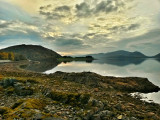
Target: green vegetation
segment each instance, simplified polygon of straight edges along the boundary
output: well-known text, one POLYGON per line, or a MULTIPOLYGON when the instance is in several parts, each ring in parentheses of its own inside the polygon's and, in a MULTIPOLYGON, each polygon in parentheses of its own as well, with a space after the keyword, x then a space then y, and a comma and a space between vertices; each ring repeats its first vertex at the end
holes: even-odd
POLYGON ((14 61, 27 60, 25 56, 15 53, 11 52, 0 52, 0 60, 9 60, 14 61))
POLYGON ((14 61, 15 60, 15 56, 13 52, 0 52, 0 60, 10 60, 14 61))
POLYGON ((90 95, 88 94, 72 93, 68 93, 70 92, 65 93, 67 92, 61 92, 54 91, 50 92, 48 95, 47 93, 47 97, 49 97, 54 100, 57 101, 67 104, 70 104, 74 106, 84 106, 84 104, 87 104, 90 98, 90 95))

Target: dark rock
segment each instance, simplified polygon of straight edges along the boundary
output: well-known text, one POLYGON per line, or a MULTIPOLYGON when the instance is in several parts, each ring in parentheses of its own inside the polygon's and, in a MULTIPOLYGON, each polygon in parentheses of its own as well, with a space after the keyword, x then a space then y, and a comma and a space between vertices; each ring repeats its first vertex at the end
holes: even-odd
POLYGON ((4 114, 7 110, 2 108, 0 108, 0 114, 4 114))
POLYGON ((8 78, 9 79, 4 79, 0 81, 0 85, 4 87, 5 88, 10 86, 14 86, 14 85, 17 80, 16 79, 8 78))
POLYGON ((33 89, 32 89, 29 87, 24 86, 21 84, 16 84, 15 87, 15 93, 20 96, 25 96, 34 94, 33 93, 33 89))
POLYGON ((133 117, 131 117, 130 120, 139 120, 137 118, 133 117))
POLYGON ((102 118, 106 116, 111 116, 113 114, 109 111, 107 110, 103 110, 105 111, 102 111, 99 113, 101 117, 102 118))
POLYGON ((92 116, 92 120, 101 120, 100 114, 95 114, 92 116))
POLYGON ((50 118, 45 118, 42 120, 64 120, 64 119, 52 117, 48 117, 50 118))
POLYGON ((73 120, 83 120, 79 117, 74 117, 73 120))

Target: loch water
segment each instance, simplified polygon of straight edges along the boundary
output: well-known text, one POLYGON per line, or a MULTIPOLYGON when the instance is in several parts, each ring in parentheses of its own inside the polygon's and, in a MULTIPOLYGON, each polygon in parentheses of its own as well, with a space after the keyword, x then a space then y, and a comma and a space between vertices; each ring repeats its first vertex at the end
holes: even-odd
MULTIPOLYGON (((97 73, 98 74, 105 76, 127 77, 144 77, 149 79, 149 81, 158 86, 160 86, 160 60, 153 59, 149 58, 150 59, 102 59, 91 61, 84 62, 84 61, 79 62, 77 61, 57 63, 47 62, 39 64, 32 65, 30 66, 26 66, 26 69, 33 70, 33 71, 42 72, 48 74, 53 73, 57 71, 68 72, 84 72, 84 71, 88 72, 88 71, 97 73)), ((159 103, 160 105, 160 92, 155 92, 157 93, 140 94, 144 100, 151 102, 159 103)), ((136 93, 134 94, 138 94, 140 93, 136 93)))

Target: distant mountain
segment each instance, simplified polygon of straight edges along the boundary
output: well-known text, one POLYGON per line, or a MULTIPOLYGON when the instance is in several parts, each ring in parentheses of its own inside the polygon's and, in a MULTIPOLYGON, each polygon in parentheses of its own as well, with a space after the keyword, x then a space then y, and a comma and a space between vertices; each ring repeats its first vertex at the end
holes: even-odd
POLYGON ((5 48, 0 50, 0 52, 11 52, 23 55, 28 59, 30 60, 39 61, 47 59, 51 59, 55 60, 60 57, 61 57, 61 55, 57 53, 52 50, 48 49, 38 45, 29 45, 21 44, 23 45, 10 46, 12 47, 5 48))
POLYGON ((156 55, 155 54, 154 58, 160 59, 160 53, 156 55))
POLYGON ((99 58, 116 58, 120 59, 135 58, 147 58, 147 56, 145 56, 145 55, 141 53, 136 51, 137 52, 130 52, 122 50, 118 50, 120 51, 116 51, 107 53, 91 54, 90 55, 90 56, 94 56, 93 57, 98 59, 99 58))

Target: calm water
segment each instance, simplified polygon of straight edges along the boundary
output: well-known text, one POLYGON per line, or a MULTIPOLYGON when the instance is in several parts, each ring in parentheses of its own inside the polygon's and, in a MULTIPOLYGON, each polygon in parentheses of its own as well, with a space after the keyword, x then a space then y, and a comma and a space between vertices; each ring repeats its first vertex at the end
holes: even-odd
MULTIPOLYGON (((45 71, 45 73, 50 74, 48 73, 53 73, 57 71, 70 72, 80 72, 87 71, 94 72, 105 76, 109 76, 126 77, 145 77, 149 79, 150 81, 156 85, 160 86, 160 61, 154 60, 155 59, 151 59, 143 60, 145 59, 119 60, 113 59, 111 60, 96 60, 91 63, 82 62, 78 62, 62 63, 58 65, 52 69, 45 71)), ((158 93, 140 94, 143 96, 144 100, 152 100, 157 103, 160 103, 160 92, 156 92, 158 93)))

